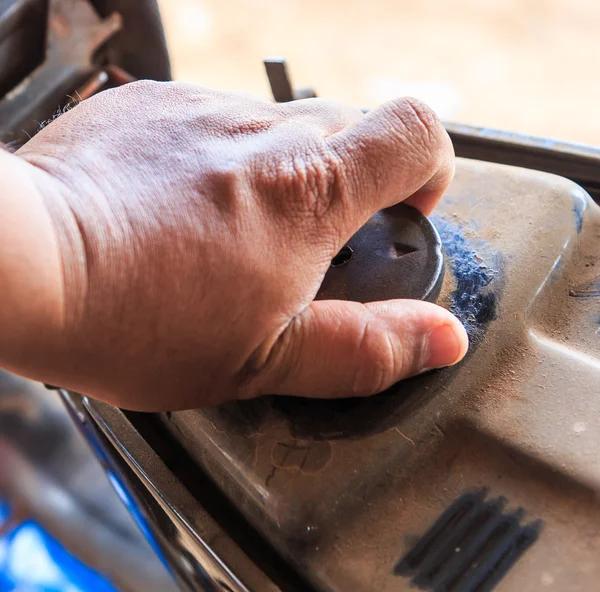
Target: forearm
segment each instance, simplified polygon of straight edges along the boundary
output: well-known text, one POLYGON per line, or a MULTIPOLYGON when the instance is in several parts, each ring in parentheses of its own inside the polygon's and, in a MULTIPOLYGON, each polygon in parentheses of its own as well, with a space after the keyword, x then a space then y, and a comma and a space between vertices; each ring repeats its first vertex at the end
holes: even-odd
POLYGON ((51 356, 54 338, 59 335, 62 322, 62 275, 57 238, 39 188, 44 182, 44 173, 16 156, 0 149, 0 176, 2 180, 0 192, 0 284, 2 291, 2 304, 0 308, 0 366, 18 373, 37 378, 44 378, 45 373, 39 361, 51 356))

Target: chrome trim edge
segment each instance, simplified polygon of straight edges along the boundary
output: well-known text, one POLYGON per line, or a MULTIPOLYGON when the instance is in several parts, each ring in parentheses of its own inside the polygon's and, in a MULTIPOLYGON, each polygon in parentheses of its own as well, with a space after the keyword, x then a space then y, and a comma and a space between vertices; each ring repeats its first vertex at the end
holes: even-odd
POLYGON ((170 570, 182 590, 217 592, 275 592, 281 590, 239 547, 179 481, 139 433, 120 409, 62 390, 61 396, 89 442, 108 469, 119 474, 114 488, 134 499, 143 520, 137 515, 138 524, 170 570), (135 477, 127 476, 127 470, 135 477), (223 558, 227 556, 227 565, 223 558))

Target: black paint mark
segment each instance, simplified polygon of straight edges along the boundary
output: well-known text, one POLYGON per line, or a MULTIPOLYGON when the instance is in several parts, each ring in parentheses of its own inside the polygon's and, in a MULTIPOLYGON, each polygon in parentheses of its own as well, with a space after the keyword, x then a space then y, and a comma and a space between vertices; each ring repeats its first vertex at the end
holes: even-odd
POLYGON ((525 525, 520 524, 525 513, 522 509, 509 513, 504 512, 506 501, 500 497, 485 502, 486 490, 462 495, 445 511, 429 530, 394 568, 394 575, 411 578, 413 585, 425 590, 451 592, 474 591, 482 592, 492 590, 522 555, 538 539, 542 526, 541 520, 525 525))

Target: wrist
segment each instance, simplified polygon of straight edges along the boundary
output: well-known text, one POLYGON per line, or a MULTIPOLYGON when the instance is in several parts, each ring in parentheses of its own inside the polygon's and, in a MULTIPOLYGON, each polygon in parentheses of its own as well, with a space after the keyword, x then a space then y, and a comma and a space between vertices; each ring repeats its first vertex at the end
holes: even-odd
POLYGON ((0 196, 0 282, 3 288, 3 303, 0 309, 0 364, 9 370, 37 377, 38 369, 60 335, 64 317, 64 286, 61 256, 57 231, 45 202, 42 188, 53 186, 50 176, 13 154, 0 150, 0 174, 3 180, 0 196))

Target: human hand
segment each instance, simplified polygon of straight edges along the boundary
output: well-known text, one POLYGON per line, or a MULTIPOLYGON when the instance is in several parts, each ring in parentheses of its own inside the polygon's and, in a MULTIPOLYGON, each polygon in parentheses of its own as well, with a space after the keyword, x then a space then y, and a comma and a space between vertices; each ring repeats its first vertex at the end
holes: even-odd
POLYGON ((378 210, 404 200, 429 215, 449 183, 455 166, 451 142, 433 112, 415 100, 396 100, 365 115, 340 103, 313 99, 278 105, 246 94, 217 92, 187 84, 138 82, 89 98, 42 130, 16 154, 26 163, 48 210, 58 240, 62 278, 59 322, 54 318, 54 343, 29 364, 27 372, 35 377, 131 409, 155 410, 194 407, 269 393, 325 397, 357 396, 376 393, 404 378, 424 370, 457 363, 467 350, 467 335, 458 320, 440 306, 418 301, 369 302, 313 301, 332 258, 359 227, 378 210))

